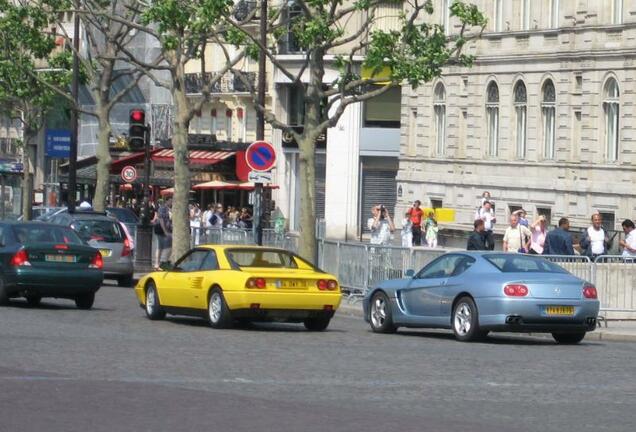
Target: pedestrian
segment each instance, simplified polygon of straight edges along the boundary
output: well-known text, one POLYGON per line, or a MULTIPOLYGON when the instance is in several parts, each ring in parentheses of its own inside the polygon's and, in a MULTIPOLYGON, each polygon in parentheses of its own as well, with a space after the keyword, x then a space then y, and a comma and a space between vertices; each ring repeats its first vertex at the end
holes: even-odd
MULTIPOLYGON (((486 244, 490 251, 494 249, 494 237, 493 232, 496 221, 495 213, 491 202, 486 200, 483 204, 482 208, 479 210, 477 219, 480 219, 484 221, 486 244)), ((485 194, 489 192, 484 192, 485 194)))
POLYGON ((223 227, 224 221, 224 217, 223 206, 221 203, 217 203, 214 208, 214 212, 210 218, 209 221, 211 227, 214 228, 219 229, 223 227))
POLYGON ((532 254, 536 254, 540 255, 543 254, 547 232, 547 221, 544 215, 540 215, 533 223, 531 226, 531 241, 529 253, 532 254))
POLYGON ((427 246, 431 248, 436 248, 438 240, 438 225, 436 220, 434 216, 434 212, 430 211, 426 220, 425 229, 425 235, 427 246))
POLYGON ((203 227, 207 228, 211 228, 211 225, 209 221, 212 216, 214 212, 214 204, 210 203, 207 207, 202 216, 203 227))
POLYGON ((558 227, 553 230, 548 232, 546 235, 543 252, 544 255, 558 255, 569 256, 575 254, 574 250, 572 237, 569 232, 570 225, 568 218, 561 218, 558 223, 558 227))
POLYGON ((514 212, 518 217, 519 224, 526 227, 529 227, 529 222, 527 218, 527 214, 525 210, 523 208, 514 212))
POLYGON ((402 222, 401 238, 402 240, 402 247, 407 247, 409 248, 413 246, 413 233, 411 220, 407 217, 405 217, 402 222))
POLYGON ((410 222, 412 235, 412 242, 414 246, 421 246, 422 236, 422 220, 424 212, 420 207, 421 203, 419 200, 415 200, 411 208, 406 212, 406 216, 407 216, 410 222))
POLYGON ((379 204, 372 207, 372 217, 368 219, 367 224, 368 227, 371 232, 371 238, 370 243, 377 245, 389 245, 391 241, 391 236, 395 228, 392 220, 387 208, 380 204, 379 204))
POLYGON ((523 226, 518 223, 518 217, 515 213, 510 216, 510 223, 505 232, 503 240, 503 252, 527 253, 530 247, 531 233, 527 227, 523 226))
POLYGON ((625 239, 618 242, 623 249, 622 256, 626 258, 631 258, 636 257, 636 233, 634 221, 627 219, 622 222, 622 227, 625 235, 625 239))
POLYGON ((486 243, 486 239, 484 221, 480 219, 474 220, 474 230, 471 234, 468 239, 467 246, 467 250, 488 250, 488 247, 486 243))
POLYGON ((201 220, 201 211, 199 207, 198 203, 191 203, 189 206, 189 213, 190 227, 192 235, 194 239, 194 245, 198 245, 200 242, 201 220))
POLYGON ((172 200, 168 199, 165 203, 160 202, 156 215, 154 225, 154 232, 157 236, 158 242, 158 246, 156 258, 156 264, 155 269, 159 270, 163 264, 170 262, 170 253, 172 245, 172 225, 171 212, 172 200))
POLYGON ((598 212, 591 217, 592 224, 584 233, 583 237, 580 242, 580 246, 583 250, 583 254, 587 256, 593 260, 597 257, 606 254, 611 244, 607 234, 602 226, 602 217, 598 212))
POLYGON ((246 229, 251 229, 253 225, 253 218, 248 208, 243 207, 241 210, 238 221, 238 224, 239 228, 246 229))

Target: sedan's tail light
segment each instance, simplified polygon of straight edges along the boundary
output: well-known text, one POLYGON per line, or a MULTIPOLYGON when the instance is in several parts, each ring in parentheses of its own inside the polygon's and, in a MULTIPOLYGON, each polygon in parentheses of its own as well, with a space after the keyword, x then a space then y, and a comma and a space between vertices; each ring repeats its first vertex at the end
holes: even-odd
POLYGON ((124 238, 124 243, 121 255, 123 257, 127 256, 131 254, 130 242, 128 238, 124 238))
POLYGON ((99 269, 103 269, 103 260, 102 256, 100 252, 97 252, 97 253, 93 258, 90 264, 89 263, 89 268, 99 269))
POLYGON ((517 297, 522 297, 527 296, 529 292, 528 287, 522 284, 509 284, 504 287, 504 293, 506 296, 517 297))
POLYGON ((10 261, 10 265, 15 267, 26 266, 31 266, 31 264, 28 259, 28 254, 26 250, 24 249, 20 249, 13 255, 10 261))
POLYGON ((590 284, 585 284, 583 288, 583 294, 584 298, 589 299, 597 299, 598 297, 597 291, 596 287, 590 284))
POLYGON ((322 291, 331 290, 329 291, 336 290, 338 286, 338 285, 337 281, 333 280, 329 280, 321 279, 316 282, 316 284, 317 288, 322 291))
POLYGON ((251 288, 262 289, 266 288, 266 280, 263 278, 249 278, 246 283, 246 288, 251 288))

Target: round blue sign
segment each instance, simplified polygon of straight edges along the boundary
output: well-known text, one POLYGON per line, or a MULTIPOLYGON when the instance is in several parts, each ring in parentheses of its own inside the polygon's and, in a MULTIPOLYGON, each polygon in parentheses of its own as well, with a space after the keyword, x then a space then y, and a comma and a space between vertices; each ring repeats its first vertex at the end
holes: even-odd
POLYGON ((253 170, 262 172, 271 170, 275 164, 276 160, 276 151, 270 143, 263 141, 256 141, 249 146, 245 154, 247 165, 253 170))

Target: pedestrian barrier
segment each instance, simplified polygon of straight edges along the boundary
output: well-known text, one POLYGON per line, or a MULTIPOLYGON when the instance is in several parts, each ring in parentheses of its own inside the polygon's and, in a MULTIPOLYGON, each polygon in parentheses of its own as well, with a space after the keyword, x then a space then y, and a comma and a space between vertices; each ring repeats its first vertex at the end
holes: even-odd
POLYGON ((542 255, 542 257, 560 266, 569 272, 578 277, 587 281, 592 282, 594 278, 593 272, 594 268, 593 264, 590 259, 586 256, 552 255, 542 255))
POLYGON ((600 256, 594 261, 595 275, 595 284, 601 304, 601 310, 603 317, 611 319, 636 319, 636 258, 631 258, 619 256, 600 256))

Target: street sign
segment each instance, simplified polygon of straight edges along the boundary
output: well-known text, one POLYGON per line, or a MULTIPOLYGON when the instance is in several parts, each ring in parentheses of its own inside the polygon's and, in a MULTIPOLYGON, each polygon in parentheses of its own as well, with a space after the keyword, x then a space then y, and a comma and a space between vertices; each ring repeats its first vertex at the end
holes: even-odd
POLYGON ((265 172, 271 170, 275 164, 276 160, 276 153, 274 148, 270 143, 263 141, 255 141, 247 148, 245 156, 248 166, 254 171, 265 172))
POLYGON ((128 183, 132 183, 137 178, 137 174, 136 169, 132 166, 125 166, 124 168, 123 166, 121 173, 121 177, 124 181, 128 183))
POLYGON ((70 154, 71 138, 71 134, 70 130, 59 129, 55 130, 46 130, 45 135, 45 156, 52 158, 69 158, 70 154))
POLYGON ((0 160, 0 173, 22 173, 24 168, 22 163, 12 160, 0 160))
POLYGON ((268 184, 272 182, 273 176, 271 172, 251 171, 250 171, 248 175, 248 181, 254 183, 266 183, 268 184))

